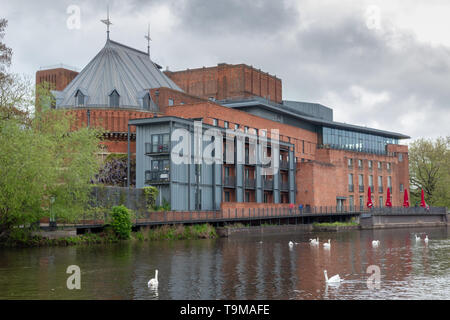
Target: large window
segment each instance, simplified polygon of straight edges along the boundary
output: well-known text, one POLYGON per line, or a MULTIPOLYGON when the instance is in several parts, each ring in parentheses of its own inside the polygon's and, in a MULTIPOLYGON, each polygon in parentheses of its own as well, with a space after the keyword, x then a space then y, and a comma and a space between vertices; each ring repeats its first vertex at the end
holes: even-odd
POLYGON ((383 191, 382 176, 378 176, 378 188, 380 193, 384 192, 383 191))
POLYGON ((398 144, 398 139, 380 136, 358 132, 325 127, 323 127, 322 134, 322 143, 334 149, 342 149, 370 153, 381 154, 386 154, 386 144, 398 144))

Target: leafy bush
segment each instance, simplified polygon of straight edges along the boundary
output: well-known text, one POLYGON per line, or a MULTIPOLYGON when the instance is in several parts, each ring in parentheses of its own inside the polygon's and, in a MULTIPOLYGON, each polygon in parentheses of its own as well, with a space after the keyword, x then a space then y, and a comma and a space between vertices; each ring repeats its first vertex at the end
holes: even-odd
POLYGON ((122 206, 116 206, 112 208, 111 213, 111 225, 113 229, 117 236, 121 239, 129 239, 131 233, 132 227, 131 216, 129 210, 125 206, 121 205, 122 206))
POLYGON ((155 187, 153 186, 143 187, 143 191, 146 203, 147 208, 149 211, 154 209, 156 205, 156 200, 158 196, 159 192, 159 190, 155 187))

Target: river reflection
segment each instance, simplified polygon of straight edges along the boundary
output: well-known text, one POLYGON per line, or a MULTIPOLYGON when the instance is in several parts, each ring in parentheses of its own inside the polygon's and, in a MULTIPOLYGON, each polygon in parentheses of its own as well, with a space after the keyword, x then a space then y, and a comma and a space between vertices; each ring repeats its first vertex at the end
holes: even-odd
POLYGON ((171 241, 52 248, 0 249, 0 299, 450 299, 450 241, 447 228, 413 229, 368 230, 333 233, 288 233, 280 235, 259 235, 215 240, 171 241), (68 290, 66 285, 68 265, 78 265, 81 269, 81 290, 68 290), (378 266, 382 274, 379 289, 370 289, 366 283, 370 274, 365 272, 370 265, 378 266), (325 268, 330 276, 337 274, 345 280, 337 285, 326 285, 323 272, 325 268), (154 277, 155 268, 159 270, 159 288, 155 290, 147 288, 147 281, 154 277), (415 232, 424 238, 427 233, 431 241, 427 244, 422 241, 417 244, 414 238, 415 232), (309 244, 309 238, 320 237, 320 246, 314 247, 309 244), (331 238, 331 250, 325 250, 321 244, 331 238), (380 240, 380 247, 372 248, 373 239, 380 240), (290 240, 297 243, 291 248, 287 245, 290 240))

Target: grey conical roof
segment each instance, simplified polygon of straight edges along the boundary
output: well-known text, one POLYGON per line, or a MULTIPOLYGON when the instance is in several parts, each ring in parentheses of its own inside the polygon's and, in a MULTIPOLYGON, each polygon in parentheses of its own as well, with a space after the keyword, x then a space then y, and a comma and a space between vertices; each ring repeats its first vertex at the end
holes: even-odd
POLYGON ((142 109, 142 99, 149 89, 163 87, 167 87, 175 90, 182 91, 177 85, 162 72, 158 68, 150 59, 147 53, 134 49, 108 39, 104 47, 72 81, 63 91, 58 92, 54 92, 56 99, 56 107, 61 108, 74 107, 76 104, 75 96, 79 89, 85 96, 85 100, 84 107, 109 107, 109 95, 115 90, 119 93, 120 97, 119 108, 125 108, 142 109))

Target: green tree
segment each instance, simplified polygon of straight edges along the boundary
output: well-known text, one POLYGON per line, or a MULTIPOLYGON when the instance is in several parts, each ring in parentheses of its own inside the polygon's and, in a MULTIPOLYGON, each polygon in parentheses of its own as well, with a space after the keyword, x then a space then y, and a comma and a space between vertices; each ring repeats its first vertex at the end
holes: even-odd
POLYGON ((450 136, 444 138, 440 137, 435 140, 418 139, 411 144, 409 148, 410 186, 411 199, 413 204, 420 200, 421 194, 421 189, 423 189, 425 194, 425 199, 428 204, 436 206, 443 206, 450 207, 450 136))
MULTIPOLYGON (((7 236, 14 227, 26 226, 44 216, 54 215, 69 220, 76 218, 86 207, 89 199, 91 179, 99 169, 97 157, 99 150, 100 132, 91 128, 76 129, 74 118, 62 110, 51 109, 53 96, 49 93, 51 87, 47 84, 38 87, 34 113, 28 111, 32 92, 31 87, 20 78, 6 75, 0 83, 6 90, 1 93, 5 95, 0 100, 0 237, 7 236)), ((3 31, 0 19, 0 40, 3 31)), ((0 54, 2 54, 4 45, 0 43, 0 54)))

